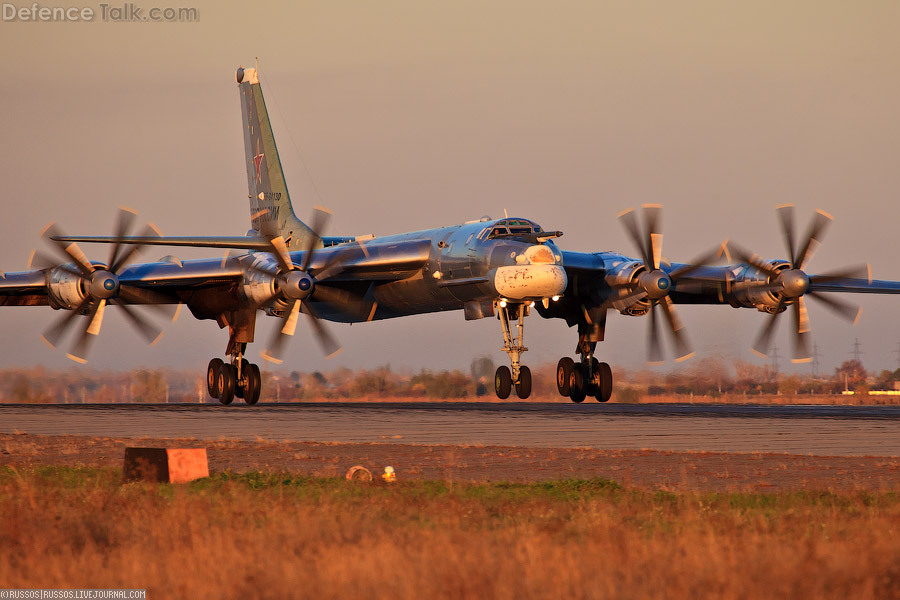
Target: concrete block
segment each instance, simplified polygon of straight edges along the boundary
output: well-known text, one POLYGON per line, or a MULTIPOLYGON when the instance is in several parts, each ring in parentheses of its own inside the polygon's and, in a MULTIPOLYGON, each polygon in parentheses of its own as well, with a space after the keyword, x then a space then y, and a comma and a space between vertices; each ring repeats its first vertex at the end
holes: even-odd
POLYGON ((132 448, 125 448, 123 472, 124 481, 149 481, 173 483, 184 483, 209 476, 207 453, 205 448, 197 449, 132 448))

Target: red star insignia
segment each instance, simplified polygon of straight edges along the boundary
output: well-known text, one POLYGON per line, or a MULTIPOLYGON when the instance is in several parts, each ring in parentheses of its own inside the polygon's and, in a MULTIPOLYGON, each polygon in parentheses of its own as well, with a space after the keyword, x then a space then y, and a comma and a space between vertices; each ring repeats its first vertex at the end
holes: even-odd
POLYGON ((254 157, 254 161, 255 165, 257 183, 261 183, 260 167, 264 156, 260 151, 260 142, 258 137, 257 142, 257 153, 254 157))

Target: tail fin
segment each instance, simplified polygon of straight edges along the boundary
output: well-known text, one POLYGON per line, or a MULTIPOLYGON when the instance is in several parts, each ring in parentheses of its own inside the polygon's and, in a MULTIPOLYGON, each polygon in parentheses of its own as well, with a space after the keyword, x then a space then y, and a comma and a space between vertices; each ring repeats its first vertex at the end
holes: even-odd
POLYGON ((239 67, 236 72, 236 80, 239 86, 243 124, 243 131, 252 229, 262 235, 271 237, 282 236, 290 249, 302 248, 312 234, 311 229, 296 217, 292 207, 265 102, 256 69, 239 67))

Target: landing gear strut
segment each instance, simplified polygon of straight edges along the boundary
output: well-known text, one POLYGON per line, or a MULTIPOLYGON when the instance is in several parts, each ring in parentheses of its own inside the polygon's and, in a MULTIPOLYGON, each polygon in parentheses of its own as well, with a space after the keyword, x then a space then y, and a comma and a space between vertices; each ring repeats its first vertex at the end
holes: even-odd
POLYGON ((495 374, 495 391, 498 398, 503 399, 508 398, 514 385, 517 396, 521 399, 529 398, 532 387, 532 379, 530 369, 526 366, 520 364, 520 355, 529 349, 523 345, 524 337, 524 318, 529 314, 529 308, 525 303, 509 304, 505 301, 497 301, 495 305, 501 325, 504 341, 503 351, 507 353, 511 362, 511 367, 502 366, 498 368, 495 374), (513 336, 511 330, 511 319, 517 319, 517 335, 513 336))
POLYGON ((571 357, 564 357, 559 360, 557 368, 557 385, 560 395, 569 397, 573 402, 580 403, 588 396, 592 396, 600 402, 607 402, 611 397, 613 385, 613 380, 610 367, 607 363, 598 361, 593 355, 597 343, 589 341, 581 335, 577 350, 582 360, 577 364, 571 357))
POLYGON ((235 348, 236 352, 231 355, 231 364, 226 363, 219 358, 215 358, 210 361, 207 370, 207 389, 211 397, 218 398, 221 404, 226 405, 231 404, 235 396, 242 398, 248 405, 254 405, 259 401, 261 389, 261 376, 259 367, 243 358, 243 353, 246 348, 246 344, 237 344, 235 348))

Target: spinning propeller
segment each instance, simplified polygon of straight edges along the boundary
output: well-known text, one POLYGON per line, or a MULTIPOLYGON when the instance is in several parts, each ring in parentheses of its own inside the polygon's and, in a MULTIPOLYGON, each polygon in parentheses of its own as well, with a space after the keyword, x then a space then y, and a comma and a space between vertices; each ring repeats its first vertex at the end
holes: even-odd
POLYGON ((277 273, 253 262, 244 268, 274 279, 273 294, 257 303, 254 308, 258 308, 278 298, 290 305, 267 349, 262 352, 263 359, 281 365, 286 341, 296 333, 300 310, 310 317, 310 322, 319 343, 329 358, 341 351, 341 346, 327 330, 311 301, 324 303, 341 312, 349 313, 364 321, 372 320, 376 306, 374 301, 367 303, 364 298, 350 292, 327 285, 326 281, 338 277, 344 270, 344 259, 359 248, 366 252, 359 242, 333 254, 323 267, 312 273, 310 268, 318 243, 331 215, 327 209, 315 207, 311 221, 312 234, 307 241, 302 264, 298 266, 292 262, 285 239, 281 236, 270 238, 271 248, 269 252, 278 263, 277 273))
POLYGON ((771 340, 778 317, 789 304, 792 308, 795 329, 793 362, 808 362, 812 360, 809 349, 808 336, 811 329, 805 296, 809 296, 821 303, 844 319, 855 324, 862 312, 858 306, 825 295, 815 290, 816 286, 846 279, 868 279, 871 283, 871 273, 868 265, 864 265, 843 269, 820 275, 808 275, 804 270, 816 250, 827 227, 833 221, 833 217, 821 210, 817 210, 801 243, 795 246, 794 208, 792 204, 777 206, 781 228, 791 261, 787 269, 778 270, 758 255, 753 254, 734 244, 729 243, 729 249, 740 260, 750 265, 768 278, 766 282, 761 282, 758 287, 773 294, 779 299, 771 317, 763 327, 752 348, 754 352, 765 357, 771 344, 771 340))
POLYGON ((724 252, 724 245, 703 255, 691 263, 677 268, 667 273, 660 268, 662 253, 662 236, 660 221, 662 206, 655 204, 644 204, 643 209, 644 227, 642 231, 635 209, 628 209, 618 216, 636 248, 640 251, 644 269, 630 282, 611 285, 620 294, 612 301, 622 301, 647 299, 650 304, 650 324, 648 332, 648 362, 657 364, 663 362, 663 353, 656 309, 661 308, 674 340, 677 361, 683 361, 693 356, 683 325, 677 314, 669 293, 678 280, 686 277, 710 262, 722 256, 724 252))
MULTIPOLYGON (((111 303, 119 306, 127 319, 151 345, 162 336, 162 331, 132 308, 129 304, 144 304, 172 319, 177 313, 177 306, 173 306, 172 298, 153 290, 120 283, 119 276, 122 270, 142 250, 142 245, 134 244, 127 247, 119 241, 113 246, 106 264, 93 264, 76 244, 59 241, 62 234, 53 222, 44 229, 41 235, 65 262, 60 265, 57 260, 35 250, 29 261, 29 268, 50 269, 63 272, 75 277, 84 298, 74 309, 70 310, 46 330, 40 337, 54 349, 79 315, 88 315, 87 323, 66 357, 85 364, 92 341, 99 335, 106 306, 111 303)), ((120 208, 115 237, 126 237, 137 215, 133 210, 120 208)), ((149 224, 142 235, 150 237, 160 236, 159 231, 149 224)))

